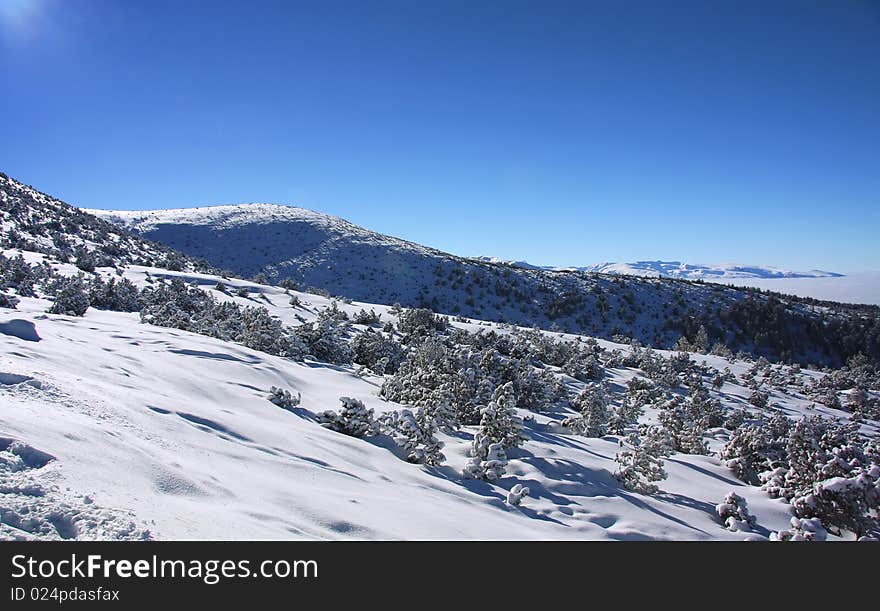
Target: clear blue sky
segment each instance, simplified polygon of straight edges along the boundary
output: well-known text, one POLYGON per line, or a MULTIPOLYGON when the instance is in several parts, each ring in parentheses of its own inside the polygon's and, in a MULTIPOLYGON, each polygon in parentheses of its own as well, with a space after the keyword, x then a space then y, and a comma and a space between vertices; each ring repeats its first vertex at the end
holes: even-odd
POLYGON ((880 6, 879 0, 696 1, 358 2, 103 0, 0 0, 1 170, 78 206, 123 209, 161 208, 256 201, 296 204, 341 216, 366 227, 461 254, 483 254, 557 265, 661 258, 703 263, 734 262, 849 271, 880 269, 880 6))

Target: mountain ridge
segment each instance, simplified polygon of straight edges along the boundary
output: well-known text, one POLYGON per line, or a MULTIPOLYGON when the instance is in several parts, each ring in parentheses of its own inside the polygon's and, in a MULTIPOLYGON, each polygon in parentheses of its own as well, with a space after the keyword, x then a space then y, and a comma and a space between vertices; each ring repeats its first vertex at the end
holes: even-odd
POLYGON ((274 283, 286 282, 311 290, 371 303, 398 303, 406 307, 426 307, 439 313, 584 334, 610 339, 621 335, 658 348, 673 348, 681 336, 693 341, 704 329, 710 343, 717 342, 774 360, 795 359, 805 362, 840 363, 858 352, 880 355, 880 346, 870 331, 875 306, 847 305, 763 292, 752 288, 663 276, 647 277, 570 269, 547 269, 455 255, 368 230, 339 218, 299 207, 254 203, 154 211, 129 212, 88 210, 134 232, 246 277, 258 277, 274 283))

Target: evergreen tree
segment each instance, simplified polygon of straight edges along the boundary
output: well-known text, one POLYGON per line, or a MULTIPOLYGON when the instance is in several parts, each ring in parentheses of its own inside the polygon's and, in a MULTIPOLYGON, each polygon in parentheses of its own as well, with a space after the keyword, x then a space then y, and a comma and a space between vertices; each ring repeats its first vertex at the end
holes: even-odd
POLYGON ((87 310, 90 304, 89 299, 82 276, 77 275, 61 281, 59 286, 56 290, 54 301, 48 312, 55 314, 62 314, 74 316, 83 316, 87 310))
POLYGON ((339 397, 343 407, 339 413, 329 410, 317 414, 317 421, 326 428, 354 437, 362 437, 375 434, 378 430, 378 425, 373 416, 373 410, 365 407, 362 401, 355 398, 339 397))
POLYGON ((480 427, 473 440, 471 452, 471 460, 465 468, 464 473, 465 477, 479 478, 491 481, 499 478, 504 474, 508 460, 507 451, 523 444, 527 439, 522 428, 522 420, 516 415, 514 406, 516 402, 512 381, 496 389, 491 403, 480 410, 481 418, 480 427))
POLYGON ((664 480, 667 476, 663 467, 664 463, 658 455, 651 453, 658 448, 642 444, 638 436, 632 436, 629 440, 630 448, 618 453, 615 457, 618 467, 614 476, 625 489, 645 494, 656 494, 660 489, 654 482, 664 480))

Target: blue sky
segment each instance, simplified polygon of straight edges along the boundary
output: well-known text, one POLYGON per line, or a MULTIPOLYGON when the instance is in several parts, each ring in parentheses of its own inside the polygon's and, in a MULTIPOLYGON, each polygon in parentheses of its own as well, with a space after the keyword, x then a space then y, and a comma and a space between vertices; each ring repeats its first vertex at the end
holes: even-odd
POLYGON ((256 201, 296 204, 341 216, 366 227, 464 255, 482 254, 559 265, 651 259, 746 263, 851 271, 880 269, 880 4, 874 0, 790 1, 379 2, 0 0, 1 171, 76 205, 120 209, 162 208, 256 201))

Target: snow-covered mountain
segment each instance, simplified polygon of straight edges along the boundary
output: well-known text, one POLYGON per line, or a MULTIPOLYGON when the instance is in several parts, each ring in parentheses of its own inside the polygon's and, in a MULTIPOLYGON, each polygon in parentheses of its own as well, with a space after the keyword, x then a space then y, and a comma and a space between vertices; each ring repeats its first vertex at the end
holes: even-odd
POLYGON ((498 263, 503 263, 527 269, 539 269, 559 271, 575 271, 647 277, 660 277, 721 282, 732 280, 755 279, 812 278, 842 277, 844 274, 819 270, 794 271, 767 266, 724 264, 714 264, 710 265, 685 263, 678 261, 641 261, 628 263, 608 262, 585 266, 556 267, 550 266, 537 266, 524 261, 509 261, 493 257, 477 257, 481 260, 498 263))
MULTIPOLYGON (((521 539, 688 540, 844 539, 880 534, 876 518, 880 465, 876 451, 880 398, 876 351, 833 373, 770 363, 726 350, 689 354, 475 319, 438 317, 428 311, 340 299, 215 273, 188 259, 0 175, 0 539, 521 539)), ((652 291, 680 310, 713 307, 714 288, 672 280, 594 277, 464 261, 481 273, 472 294, 506 279, 500 294, 557 277, 588 282, 602 313, 624 325, 627 313, 614 307, 645 303, 652 291)), ((766 300, 759 310, 770 322, 745 317, 753 310, 732 309, 720 322, 760 334, 772 326, 793 334, 801 323, 830 327, 861 349, 876 347, 876 326, 856 327, 851 318, 871 320, 874 310, 766 300)), ((444 254, 388 239, 397 252, 444 254)), ((320 219, 305 225, 334 235, 341 225, 320 219)), ((337 255, 356 241, 344 225, 337 255)), ((375 256, 377 237, 362 236, 375 256)), ((245 235, 261 228, 244 221, 245 235)), ((816 326, 809 333, 832 343, 816 326)))
POLYGON ((801 278, 840 277, 844 274, 819 270, 795 271, 766 266, 727 264, 718 264, 708 265, 683 263, 678 261, 639 261, 631 263, 604 263, 582 268, 585 271, 645 276, 678 278, 692 280, 723 281, 731 279, 756 278, 768 279, 773 278, 801 278))

